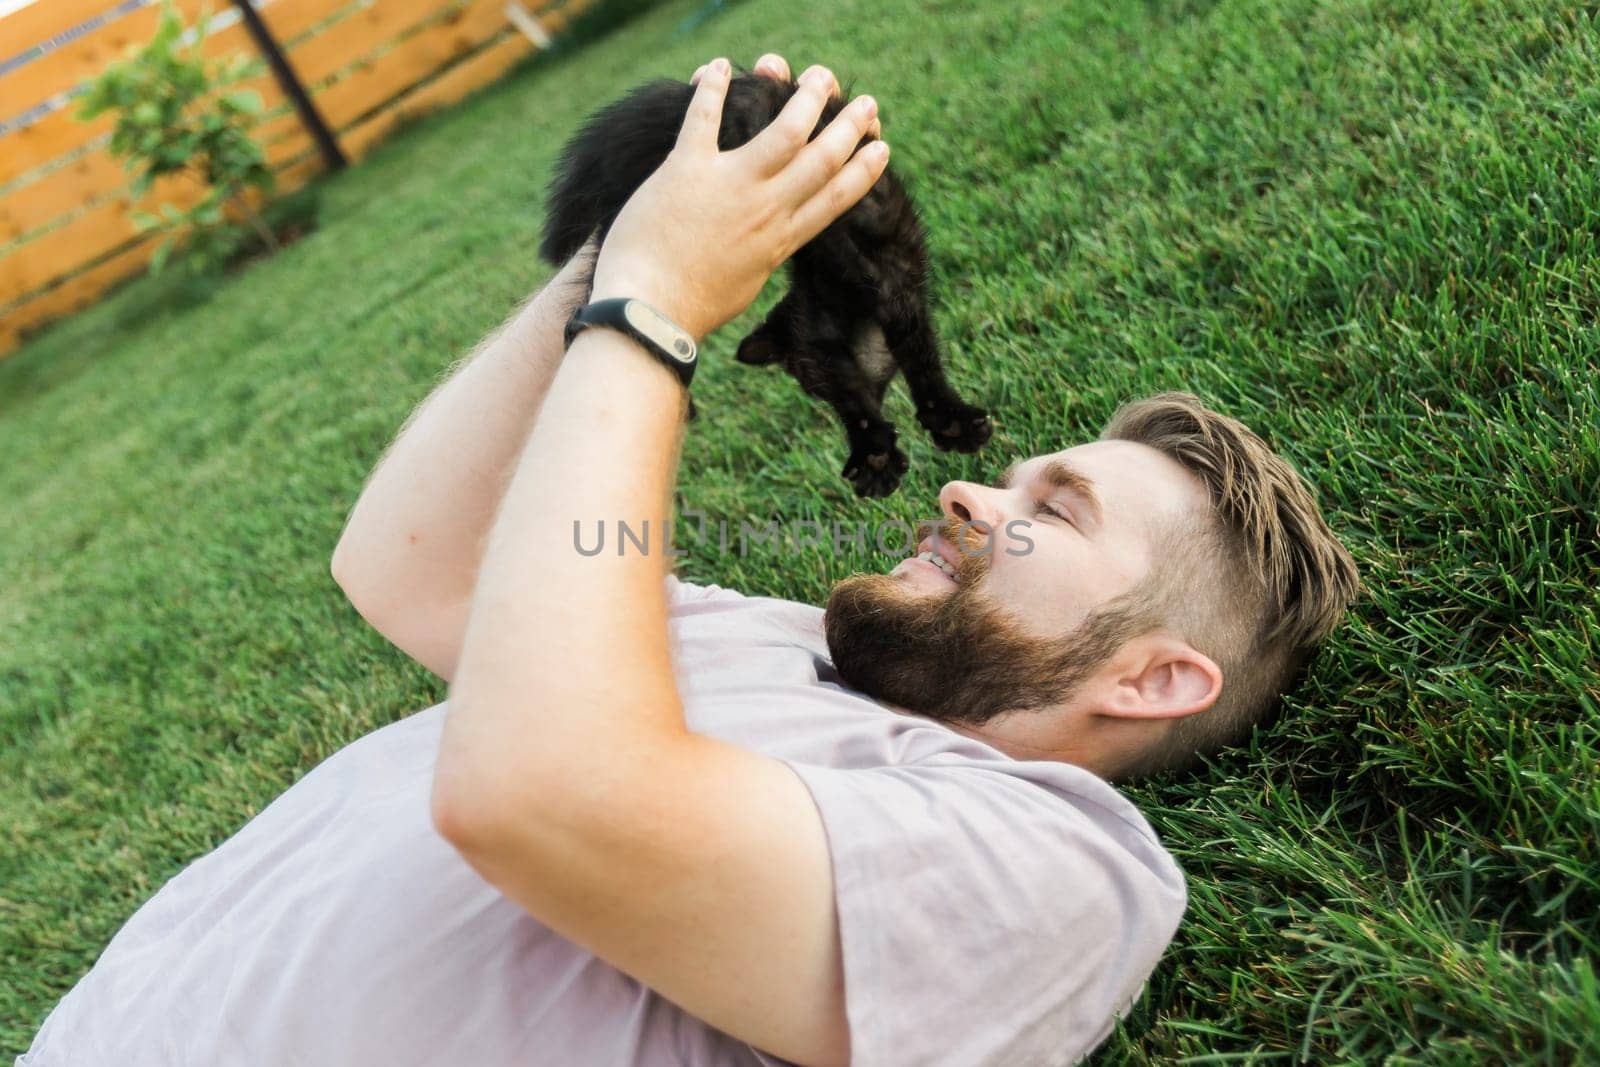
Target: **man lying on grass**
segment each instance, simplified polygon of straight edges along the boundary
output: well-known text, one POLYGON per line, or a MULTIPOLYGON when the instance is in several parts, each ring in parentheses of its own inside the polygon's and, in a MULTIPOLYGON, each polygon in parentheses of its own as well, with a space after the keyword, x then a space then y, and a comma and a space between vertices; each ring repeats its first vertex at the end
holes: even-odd
MULTIPOLYGON (((562 350, 586 261, 571 263, 416 412, 363 492, 334 558, 334 574, 357 608, 396 645, 450 681, 449 701, 360 739, 319 766, 215 851, 192 864, 135 914, 46 1023, 26 1064, 469 1064, 1042 1064, 1070 1062, 1099 1042, 1154 968, 1185 908, 1184 879, 1141 815, 1107 780, 1177 766, 1242 734, 1272 706, 1355 593, 1355 570, 1298 476, 1247 429, 1177 393, 1124 406, 1097 441, 1013 463, 994 486, 952 482, 939 495, 949 526, 888 573, 840 581, 825 609, 676 581, 662 551, 582 554, 573 543, 574 520, 662 524, 670 513, 686 389, 668 361, 617 328, 585 328, 562 350), (1030 550, 971 551, 973 531, 1015 532, 1022 520, 1030 550)), ((814 67, 775 124, 741 149, 719 153, 715 134, 729 67, 720 60, 703 69, 674 154, 632 198, 593 261, 594 299, 641 298, 697 340, 743 311, 776 265, 861 197, 884 167, 885 152, 856 146, 874 121, 870 101, 857 101, 807 145, 834 78, 814 67)))

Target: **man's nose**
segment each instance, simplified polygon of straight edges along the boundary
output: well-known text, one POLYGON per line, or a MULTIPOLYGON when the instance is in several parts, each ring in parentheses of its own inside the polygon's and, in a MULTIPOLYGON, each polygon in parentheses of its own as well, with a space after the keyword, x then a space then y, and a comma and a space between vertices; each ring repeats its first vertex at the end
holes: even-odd
POLYGON ((1002 490, 965 481, 953 481, 943 486, 939 499, 944 514, 958 522, 980 524, 991 532, 1000 528, 1002 490))

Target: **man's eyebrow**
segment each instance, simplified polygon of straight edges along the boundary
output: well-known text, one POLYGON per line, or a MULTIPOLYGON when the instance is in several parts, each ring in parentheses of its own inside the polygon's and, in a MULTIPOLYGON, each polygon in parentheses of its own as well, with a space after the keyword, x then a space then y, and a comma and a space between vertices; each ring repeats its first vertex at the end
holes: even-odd
POLYGON ((1096 524, 1103 525, 1103 507, 1090 479, 1080 471, 1062 459, 1053 459, 1046 462, 1039 476, 1048 484, 1056 488, 1065 489, 1078 495, 1084 500, 1096 524))

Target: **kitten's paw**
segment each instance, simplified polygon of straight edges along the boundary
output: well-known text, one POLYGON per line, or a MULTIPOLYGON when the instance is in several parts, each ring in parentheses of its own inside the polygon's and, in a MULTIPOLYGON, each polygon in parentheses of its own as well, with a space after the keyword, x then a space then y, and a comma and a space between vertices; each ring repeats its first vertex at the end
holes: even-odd
POLYGON ((853 484, 856 494, 861 497, 886 497, 897 489, 901 478, 909 466, 908 457, 894 445, 892 431, 886 448, 881 445, 863 445, 852 452, 842 471, 843 477, 853 484))
POLYGON ((975 452, 991 438, 992 428, 984 409, 957 401, 952 401, 919 411, 919 421, 929 433, 936 447, 943 451, 975 452))

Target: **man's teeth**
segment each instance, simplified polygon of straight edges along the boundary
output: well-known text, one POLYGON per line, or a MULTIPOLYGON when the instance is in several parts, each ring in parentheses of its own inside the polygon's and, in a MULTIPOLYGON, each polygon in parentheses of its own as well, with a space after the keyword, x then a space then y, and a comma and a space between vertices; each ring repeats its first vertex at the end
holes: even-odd
POLYGON ((956 572, 953 566, 941 556, 929 551, 925 551, 918 554, 918 558, 936 565, 954 580, 956 576, 956 572))

